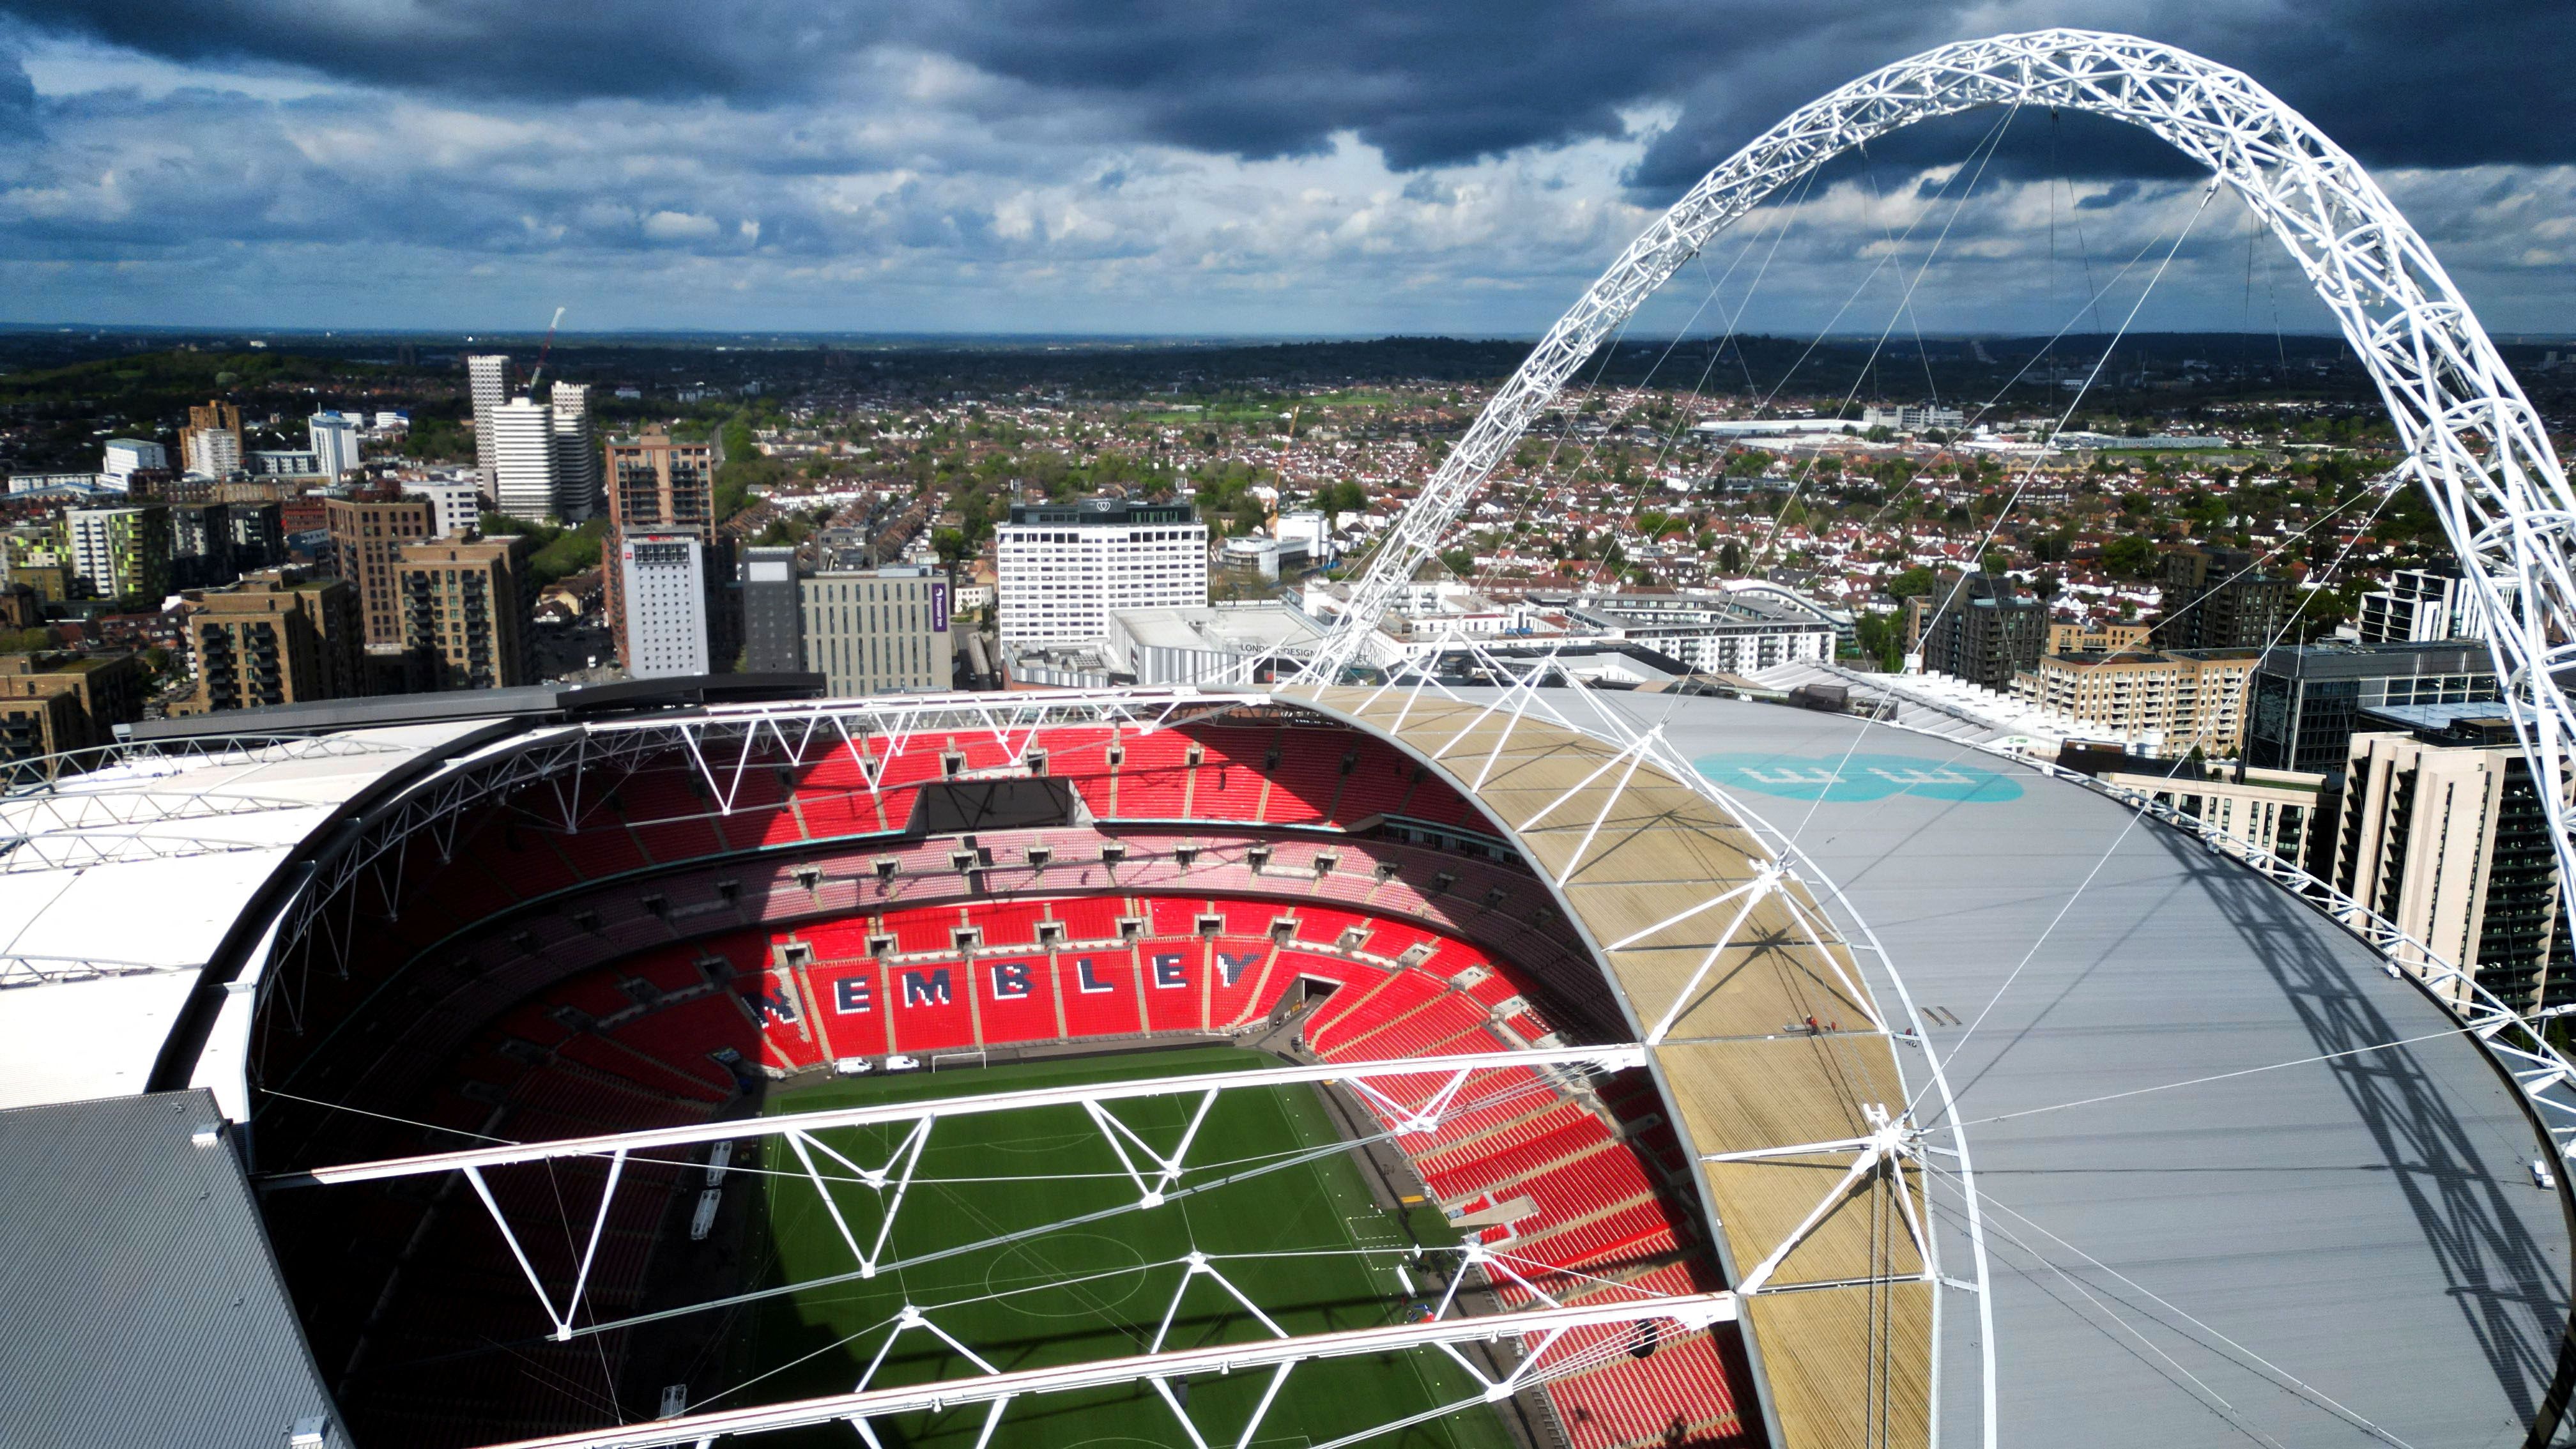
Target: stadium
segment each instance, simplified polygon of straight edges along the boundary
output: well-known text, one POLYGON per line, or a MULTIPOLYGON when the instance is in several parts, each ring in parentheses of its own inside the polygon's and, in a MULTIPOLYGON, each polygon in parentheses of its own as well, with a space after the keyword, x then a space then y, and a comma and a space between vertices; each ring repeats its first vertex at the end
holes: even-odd
MULTIPOLYGON (((13 765, 0 882, 0 1130, 12 1217, 10 1439, 68 1444, 642 1446, 717 1443, 1525 1446, 2556 1442, 2569 1389, 2570 1065, 2468 976, 2297 872, 1935 719, 1579 688, 1545 657, 1461 646, 1410 668, 1374 668, 1355 651, 1481 475, 1616 318, 1587 296, 1399 523, 1327 653, 1271 683, 820 700, 807 678, 743 676, 313 706, 147 726, 116 748, 13 765)), ((2138 41, 2055 32, 1933 52, 1798 113, 1790 135, 2035 97, 2182 122, 2184 81, 2241 98, 2250 81, 2138 41)), ((2496 405, 2433 407, 2415 476, 2453 499, 2558 472, 2500 369, 2418 371, 2496 405)), ((2545 620, 2497 645, 2538 760, 2554 771, 2558 695, 2545 620)), ((1623 296, 1726 220, 1724 167, 1594 290, 1623 296)), ((2525 615, 2561 601, 2555 538, 2497 528, 2459 542, 2519 567, 2525 615)), ((2489 360, 2464 307, 2407 314, 2489 360)), ((1736 169, 1778 187, 1783 140, 1736 169)))

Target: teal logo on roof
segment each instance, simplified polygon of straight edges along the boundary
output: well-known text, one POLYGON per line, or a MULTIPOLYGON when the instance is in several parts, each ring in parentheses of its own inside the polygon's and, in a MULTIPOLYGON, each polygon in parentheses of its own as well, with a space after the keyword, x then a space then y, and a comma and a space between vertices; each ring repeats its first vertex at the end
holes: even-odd
POLYGON ((2024 792, 2019 782, 1995 770, 1965 761, 1876 754, 1802 756, 1744 753, 1707 755, 1693 762, 1702 775, 1724 788, 1802 801, 1870 802, 1901 793, 1955 803, 1999 803, 2019 799, 2024 792))

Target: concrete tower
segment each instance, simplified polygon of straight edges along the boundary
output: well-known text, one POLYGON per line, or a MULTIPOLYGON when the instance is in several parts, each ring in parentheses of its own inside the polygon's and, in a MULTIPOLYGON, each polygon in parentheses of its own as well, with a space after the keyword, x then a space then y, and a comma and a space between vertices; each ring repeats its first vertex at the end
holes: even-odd
POLYGON ((476 429, 476 450, 482 490, 487 497, 495 497, 499 479, 497 446, 494 431, 495 416, 508 401, 511 376, 511 358, 504 354, 469 355, 467 362, 476 429))
POLYGON ((497 508, 503 513, 530 521, 545 520, 556 515, 557 486, 553 410, 520 396, 495 408, 490 418, 489 433, 496 476, 495 492, 497 508))
POLYGON ((551 389, 551 406, 556 478, 556 513, 568 523, 592 517, 601 507, 601 453, 593 432, 587 384, 556 382, 551 389))

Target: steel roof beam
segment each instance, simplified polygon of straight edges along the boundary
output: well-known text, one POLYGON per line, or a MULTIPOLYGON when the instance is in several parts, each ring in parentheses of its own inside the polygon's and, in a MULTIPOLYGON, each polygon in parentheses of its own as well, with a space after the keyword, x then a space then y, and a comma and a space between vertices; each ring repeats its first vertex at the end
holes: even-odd
POLYGON ((1394 1352, 1419 1347, 1525 1337, 1602 1324, 1671 1321, 1693 1330, 1736 1319, 1736 1296, 1721 1292, 1550 1308, 1132 1355, 1092 1362, 832 1395, 760 1407, 686 1415, 652 1422, 518 1440, 488 1449, 658 1449, 734 1435, 752 1434, 1047 1393, 1394 1352))
POLYGON ((372 1181, 588 1156, 601 1156, 848 1127, 873 1126, 1040 1108, 1341 1080, 1363 1081, 1397 1076, 1447 1076, 1484 1070, 1591 1067, 1611 1071, 1645 1064, 1645 1047, 1615 1045, 1448 1055, 1375 1062, 1333 1063, 1232 1072, 1188 1074, 884 1104, 479 1148, 283 1173, 264 1179, 262 1186, 280 1188, 372 1181))

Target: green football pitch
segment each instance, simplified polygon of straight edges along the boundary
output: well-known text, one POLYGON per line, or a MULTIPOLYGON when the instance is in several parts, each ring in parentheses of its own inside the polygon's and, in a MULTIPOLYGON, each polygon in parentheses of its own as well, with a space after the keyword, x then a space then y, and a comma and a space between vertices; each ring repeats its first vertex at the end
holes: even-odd
MULTIPOLYGON (((1180 1260, 1199 1251, 1291 1335, 1399 1322, 1430 1281, 1405 1275, 1406 1248, 1455 1246, 1457 1237, 1430 1208, 1401 1217, 1376 1208, 1350 1155, 1340 1151, 1191 1194, 1190 1185, 1263 1166, 1340 1140, 1311 1087, 1222 1093, 1188 1157, 1180 1195, 1147 1210, 1099 1130, 1078 1105, 942 1120, 934 1126, 878 1275, 775 1298, 754 1323, 742 1375, 767 1374, 743 1402, 848 1392, 887 1341, 893 1319, 907 1303, 1004 1372, 1146 1352, 1185 1272, 1180 1260), (897 1264, 1124 1205, 1117 1215, 907 1266, 897 1264)), ((1443 1353, 1423 1351, 1298 1365, 1251 1440, 1264 1449, 1306 1449, 1474 1396, 1479 1386, 1443 1353)), ((772 1096, 770 1113, 1276 1064, 1256 1053, 1219 1046, 820 1084, 772 1096)), ((1014 1449, 1132 1449, 1190 1443, 1159 1393, 1145 1383, 1013 1400, 992 1443, 1014 1449)), ((768 1212, 752 1246, 773 1285, 849 1275, 857 1263, 789 1148, 775 1143, 763 1154, 768 1212)), ((1214 1449, 1233 1447, 1275 1371, 1264 1368, 1174 1383, 1202 1437, 1214 1449)), ((1199 1276, 1181 1301, 1166 1348, 1268 1339, 1270 1333, 1214 1280, 1199 1276)), ((1480 1403, 1364 1442, 1375 1449, 1505 1449, 1513 1442, 1496 1413, 1480 1403)), ((916 1328, 895 1336, 871 1387, 975 1376, 982 1371, 934 1334, 916 1328)), ((887 1449, 973 1449, 988 1409, 972 1404, 873 1422, 887 1449)), ((1198 1098, 1169 1097, 1114 1103, 1108 1109, 1159 1150, 1175 1145, 1198 1098)), ((885 1163, 907 1128, 831 1130, 818 1138, 864 1167, 885 1163)), ((853 1183, 836 1187, 836 1202, 864 1247, 883 1220, 878 1193, 853 1183)), ((859 1441, 837 1423, 777 1442, 845 1446, 859 1441)))

